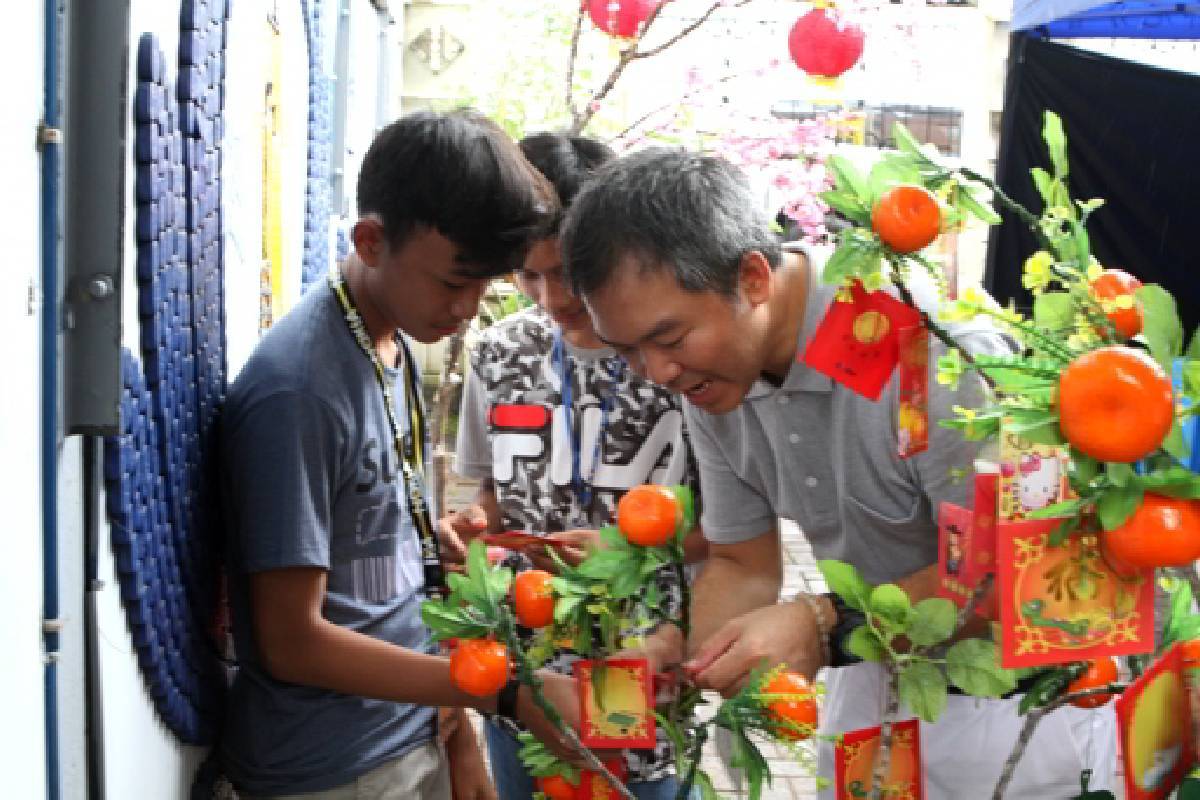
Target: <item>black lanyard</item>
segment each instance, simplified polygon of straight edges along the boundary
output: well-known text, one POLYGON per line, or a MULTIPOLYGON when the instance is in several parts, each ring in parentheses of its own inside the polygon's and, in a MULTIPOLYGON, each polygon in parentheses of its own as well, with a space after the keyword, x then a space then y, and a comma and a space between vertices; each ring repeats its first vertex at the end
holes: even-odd
POLYGON ((410 417, 410 436, 402 434, 387 374, 346 285, 340 269, 332 269, 328 277, 330 286, 339 302, 347 325, 360 349, 372 365, 383 396, 384 404, 408 495, 409 509, 419 535, 426 594, 441 595, 444 585, 444 574, 439 552, 438 543, 427 500, 424 481, 426 428, 423 405, 418 388, 418 379, 415 363, 402 337, 396 337, 403 364, 406 403, 410 417))

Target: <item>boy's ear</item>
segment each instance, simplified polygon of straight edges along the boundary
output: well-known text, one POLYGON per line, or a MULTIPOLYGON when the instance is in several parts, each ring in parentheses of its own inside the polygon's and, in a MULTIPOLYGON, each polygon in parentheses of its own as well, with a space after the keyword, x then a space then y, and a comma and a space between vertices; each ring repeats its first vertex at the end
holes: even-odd
POLYGON ((382 253, 385 242, 385 236, 383 226, 379 220, 368 217, 358 220, 351 229, 351 236, 357 256, 365 264, 370 267, 376 266, 378 256, 382 253))
POLYGON ((753 305, 758 305, 767 301, 771 292, 771 284, 774 276, 767 258, 760 252, 755 249, 744 254, 739 263, 738 286, 747 301, 753 305))

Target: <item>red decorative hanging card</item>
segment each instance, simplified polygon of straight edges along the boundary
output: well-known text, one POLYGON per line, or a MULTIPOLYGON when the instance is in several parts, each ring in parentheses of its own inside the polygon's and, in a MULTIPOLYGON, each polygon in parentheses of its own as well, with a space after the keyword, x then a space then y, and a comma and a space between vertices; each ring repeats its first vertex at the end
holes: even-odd
POLYGON ((582 660, 574 663, 574 672, 577 679, 580 701, 580 739, 585 746, 597 749, 654 748, 656 740, 653 691, 653 677, 646 659, 611 659, 601 662, 582 660))
POLYGON ((804 351, 802 359, 805 364, 872 400, 877 400, 899 360, 899 330, 920 325, 920 313, 883 291, 866 292, 859 282, 850 288, 850 299, 837 299, 831 304, 804 351))
POLYGON ((1168 796, 1194 764, 1195 743, 1192 738, 1191 716, 1188 693, 1184 677, 1180 645, 1176 644, 1129 686, 1116 701, 1115 708, 1117 716, 1125 783, 1125 797, 1129 800, 1159 800, 1168 796))
MULTIPOLYGON (((872 786, 881 730, 878 726, 844 733, 835 750, 836 800, 854 800, 872 796, 872 786)), ((881 788, 883 797, 921 800, 924 796, 924 780, 921 762, 919 725, 916 719, 893 723, 891 753, 888 772, 881 788)))
POLYGON ((1001 665, 1010 668, 1055 664, 1107 655, 1123 655, 1151 652, 1154 646, 1153 613, 1153 569, 1147 569, 1128 575, 1117 574, 1102 558, 1096 535, 1076 532, 1058 546, 1051 546, 1048 539, 1061 522, 1060 518, 998 523, 997 530, 998 588, 1001 628, 1001 665))
POLYGON ((927 450, 929 430, 928 399, 929 385, 928 381, 929 331, 921 324, 901 328, 898 332, 899 369, 898 388, 898 416, 897 425, 898 455, 903 459, 927 450))

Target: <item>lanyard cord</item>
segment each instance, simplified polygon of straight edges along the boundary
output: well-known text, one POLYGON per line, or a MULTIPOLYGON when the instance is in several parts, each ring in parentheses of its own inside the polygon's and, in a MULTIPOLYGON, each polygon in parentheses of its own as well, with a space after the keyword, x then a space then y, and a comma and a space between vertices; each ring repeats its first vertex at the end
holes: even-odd
POLYGON ((410 512, 419 536, 426 593, 437 596, 443 591, 444 577, 437 540, 425 493, 424 476, 424 446, 426 439, 426 426, 423 407, 417 387, 417 376, 415 362, 402 337, 397 334, 396 338, 403 364, 406 405, 410 416, 410 436, 402 435, 389 381, 384 367, 371 341, 362 318, 351 297, 339 267, 329 272, 328 279, 341 308, 346 323, 360 349, 371 363, 382 393, 386 413, 407 490, 410 512))
POLYGON ((601 425, 594 443, 590 468, 585 476, 582 471, 582 414, 580 418, 579 431, 575 430, 573 422, 573 384, 574 365, 567 355, 561 329, 556 328, 552 350, 552 362, 560 380, 560 388, 566 432, 571 451, 572 467, 572 485, 581 518, 591 521, 593 494, 592 482, 597 468, 602 459, 602 448, 606 433, 609 413, 613 404, 619 378, 619 369, 611 370, 608 376, 611 380, 610 390, 601 397, 601 425))

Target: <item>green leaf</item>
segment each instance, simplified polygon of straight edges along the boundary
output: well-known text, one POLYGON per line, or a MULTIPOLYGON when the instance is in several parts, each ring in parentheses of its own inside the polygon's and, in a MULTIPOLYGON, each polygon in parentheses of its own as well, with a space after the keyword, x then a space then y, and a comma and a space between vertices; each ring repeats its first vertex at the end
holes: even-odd
POLYGON ((1026 513, 1026 517, 1030 519, 1049 519, 1077 514, 1085 504, 1087 502, 1079 498, 1070 500, 1054 503, 1039 509, 1026 513))
POLYGON ((1193 333, 1193 335, 1185 354, 1187 359, 1200 363, 1200 326, 1193 333))
POLYGON ((903 152, 916 156, 922 156, 921 145, 903 124, 897 122, 893 125, 892 134, 897 149, 903 152))
POLYGON ((916 646, 930 646, 946 640, 953 634, 957 620, 957 613, 953 602, 944 598, 928 598, 917 602, 913 608, 914 612, 905 632, 909 640, 916 646))
POLYGON ((1054 205, 1054 180, 1046 170, 1038 167, 1033 167, 1030 171, 1031 176, 1036 188, 1044 203, 1048 207, 1054 205))
POLYGON ((869 607, 871 614, 897 630, 904 630, 913 611, 908 595, 897 584, 886 583, 878 586, 873 589, 870 596, 869 607))
POLYGON ((966 639, 951 645, 946 655, 946 667, 950 680, 966 693, 981 697, 998 697, 1013 690, 1016 684, 1016 675, 1011 671, 1000 667, 997 649, 993 642, 979 639, 966 639))
POLYGON ((1182 427, 1177 417, 1172 422, 1172 426, 1166 437, 1162 443, 1162 448, 1171 456, 1181 461, 1186 461, 1190 456, 1191 451, 1184 437, 1182 427))
POLYGON ((1168 645, 1180 639, 1179 633, 1186 620, 1198 616, 1192 611, 1193 597, 1190 586, 1187 581, 1176 579, 1170 591, 1170 608, 1168 620, 1160 647, 1164 648, 1168 645))
POLYGON ((631 566, 627 554, 616 550, 607 549, 596 551, 588 556, 578 567, 579 574, 585 577, 603 581, 609 581, 631 566))
POLYGON ((1018 713, 1023 715, 1033 708, 1045 705, 1061 694, 1069 683, 1071 678, 1068 670, 1060 668, 1053 668, 1042 674, 1033 684, 1021 700, 1018 709, 1018 713))
POLYGON ((432 633, 434 638, 439 641, 451 638, 475 639, 485 636, 491 632, 489 627, 467 617, 465 608, 448 608, 439 601, 426 601, 421 608, 421 619, 432 633))
POLYGON ((824 192, 820 194, 821 199, 834 209, 855 223, 868 228, 871 224, 871 207, 851 193, 836 189, 824 192))
POLYGON ((1077 515, 1065 519, 1053 530, 1048 538, 1048 545, 1052 547, 1060 546, 1068 536, 1080 527, 1081 523, 1081 517, 1077 515))
POLYGON ((1148 284, 1140 287, 1135 291, 1135 295, 1142 305, 1143 315, 1142 335, 1145 339, 1151 354, 1167 373, 1171 374, 1174 358, 1182 352, 1183 330, 1174 298, 1160 286, 1153 284, 1148 284))
POLYGON ((577 595, 562 595, 556 601, 554 611, 554 621, 561 624, 565 623, 576 610, 580 608, 582 601, 582 597, 577 595))
POLYGON ((869 203, 871 198, 868 182, 849 159, 835 154, 828 157, 826 161, 826 168, 834 175, 836 186, 840 189, 858 198, 865 203, 869 203))
POLYGON ((861 611, 866 611, 871 589, 859 572, 854 566, 843 562, 828 559, 818 561, 818 566, 829 589, 835 593, 851 608, 861 611))
POLYGON ((959 185, 954 194, 955 204, 976 218, 989 225, 997 225, 1001 223, 1001 217, 991 208, 976 198, 969 187, 959 185))
POLYGON ((856 627, 846 639, 845 647, 848 652, 866 661, 880 662, 886 659, 887 650, 873 629, 865 623, 856 627))
POLYGON ((1118 487, 1127 487, 1134 478, 1136 474, 1132 466, 1126 463, 1112 462, 1107 462, 1105 470, 1106 476, 1111 484, 1118 487))
POLYGON ((678 484, 670 487, 675 496, 681 512, 680 530, 677 534, 681 537, 686 536, 696 525, 695 497, 692 488, 686 485, 678 484))
POLYGON ((1163 468, 1145 475, 1136 476, 1135 480, 1136 484, 1147 491, 1172 497, 1191 499, 1200 499, 1200 475, 1184 467, 1177 465, 1163 468))
POLYGON ((1033 305, 1033 322, 1039 327, 1052 331, 1064 331, 1073 328, 1075 309, 1070 294, 1066 292, 1045 292, 1035 297, 1033 305))
POLYGON ((624 570, 617 573, 610 584, 611 597, 619 599, 626 598, 638 593, 642 587, 642 576, 640 571, 624 570))
POLYGON ((1067 156, 1067 144, 1066 137, 1060 117, 1053 112, 1047 110, 1044 116, 1043 136, 1055 175, 1059 178, 1066 178, 1069 171, 1067 156))
POLYGON ((872 198, 876 199, 889 189, 897 185, 911 184, 920 185, 920 173, 912 161, 906 158, 886 157, 874 164, 870 172, 868 180, 872 198))
POLYGON ((879 271, 883 251, 880 243, 869 231, 851 226, 840 233, 838 246, 827 262, 822 275, 822 282, 831 285, 841 284, 847 277, 863 277, 879 271))
POLYGON ((925 721, 931 723, 935 722, 944 710, 947 702, 947 686, 945 678, 940 670, 931 663, 917 661, 900 668, 898 680, 899 697, 912 712, 925 721))
POLYGON ((1132 514, 1142 502, 1144 491, 1138 484, 1125 487, 1119 487, 1107 490, 1100 495, 1096 503, 1096 512, 1102 526, 1106 531, 1115 529, 1124 523, 1132 514))

